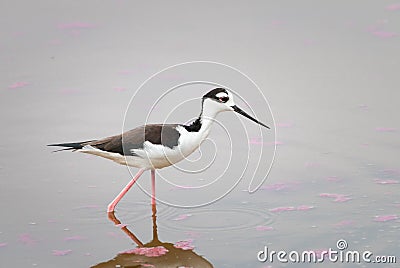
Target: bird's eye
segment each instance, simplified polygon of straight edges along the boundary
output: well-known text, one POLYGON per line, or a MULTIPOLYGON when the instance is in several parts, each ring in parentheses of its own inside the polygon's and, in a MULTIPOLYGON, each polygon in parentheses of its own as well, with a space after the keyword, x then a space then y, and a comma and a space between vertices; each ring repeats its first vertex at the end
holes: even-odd
POLYGON ((229 97, 225 96, 223 97, 219 97, 219 99, 218 100, 223 103, 227 102, 229 99, 229 97))

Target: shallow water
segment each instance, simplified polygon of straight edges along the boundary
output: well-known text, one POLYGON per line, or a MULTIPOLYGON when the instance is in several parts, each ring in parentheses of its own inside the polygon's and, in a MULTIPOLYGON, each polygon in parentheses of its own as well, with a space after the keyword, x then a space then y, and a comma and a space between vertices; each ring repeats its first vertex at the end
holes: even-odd
MULTIPOLYGON (((399 263, 400 239, 399 90, 400 8, 391 2, 364 1, 360 3, 321 3, 310 1, 295 3, 259 2, 248 5, 207 3, 203 1, 195 5, 176 3, 151 5, 119 0, 100 3, 92 1, 73 5, 66 1, 12 2, 1 8, 0 77, 0 116, 2 127, 0 134, 0 208, 3 214, 0 224, 0 267, 95 267, 137 247, 131 237, 109 220, 105 211, 107 205, 129 180, 132 170, 93 156, 66 152, 52 153, 46 144, 57 142, 79 141, 112 135, 143 123, 148 115, 148 122, 185 122, 198 116, 201 97, 214 84, 226 85, 236 92, 235 101, 247 111, 253 111, 260 120, 271 126, 272 130, 260 130, 256 125, 230 113, 220 114, 207 142, 185 162, 157 173, 157 232, 159 240, 168 244, 170 254, 180 254, 217 267, 257 267, 318 266, 322 264, 260 263, 256 254, 266 246, 271 250, 298 251, 336 249, 338 239, 346 239, 349 250, 370 251, 375 255, 396 256, 399 263), (238 68, 256 82, 272 109, 275 122, 255 85, 232 69, 214 64, 195 64, 161 74, 144 85, 133 101, 129 102, 135 91, 150 76, 166 67, 195 59, 217 61, 238 68), (267 174, 276 144, 277 149, 273 168, 259 190, 251 194, 247 190, 253 176, 252 190, 267 174), (186 81, 204 81, 186 85, 172 91, 159 101, 150 114, 154 101, 172 87, 186 81), (189 248, 174 251, 173 244, 185 245, 189 248)), ((155 237, 149 196, 135 185, 118 206, 115 215, 144 245, 155 237)), ((152 262, 139 254, 121 255, 130 263, 152 262)), ((143 189, 149 190, 150 175, 147 171, 139 181, 143 189)), ((354 267, 356 264, 336 263, 342 267, 354 267)), ((396 267, 396 264, 382 264, 381 267, 396 267)), ((325 260, 324 265, 329 267, 333 264, 325 260)), ((119 263, 109 262, 112 268, 119 263)))

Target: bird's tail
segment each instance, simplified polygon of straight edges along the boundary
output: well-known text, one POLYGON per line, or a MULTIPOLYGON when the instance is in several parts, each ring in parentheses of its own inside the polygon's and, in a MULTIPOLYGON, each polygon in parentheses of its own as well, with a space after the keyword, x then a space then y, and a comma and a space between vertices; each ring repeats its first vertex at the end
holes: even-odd
POLYGON ((57 150, 56 150, 52 152, 57 152, 67 150, 76 150, 81 149, 90 141, 86 141, 84 142, 80 142, 68 143, 52 144, 48 144, 47 146, 64 147, 64 148, 57 150))

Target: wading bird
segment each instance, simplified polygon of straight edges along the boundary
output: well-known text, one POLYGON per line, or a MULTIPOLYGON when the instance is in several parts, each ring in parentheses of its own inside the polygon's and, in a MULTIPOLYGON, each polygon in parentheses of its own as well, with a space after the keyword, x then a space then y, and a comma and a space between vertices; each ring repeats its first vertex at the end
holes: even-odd
POLYGON ((65 147, 58 151, 71 150, 103 157, 114 161, 120 164, 139 168, 138 172, 133 178, 108 206, 108 212, 113 212, 118 203, 146 170, 151 170, 152 194, 151 203, 155 205, 155 169, 160 169, 174 164, 184 159, 196 150, 200 145, 208 136, 213 122, 218 113, 225 111, 234 111, 267 128, 270 128, 251 116, 235 105, 232 93, 223 88, 214 88, 202 97, 202 103, 201 112, 198 118, 192 123, 188 125, 182 124, 147 124, 128 131, 122 134, 101 139, 82 142, 51 144, 48 146, 54 146, 65 147))

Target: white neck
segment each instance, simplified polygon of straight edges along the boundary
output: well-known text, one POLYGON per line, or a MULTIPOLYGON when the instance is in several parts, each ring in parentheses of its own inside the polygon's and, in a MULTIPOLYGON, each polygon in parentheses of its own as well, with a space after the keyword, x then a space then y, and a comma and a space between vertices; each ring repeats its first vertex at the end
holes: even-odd
POLYGON ((217 115, 222 110, 218 109, 217 104, 213 101, 206 99, 205 99, 203 103, 202 112, 200 116, 200 120, 202 125, 199 131, 205 139, 208 135, 210 131, 212 125, 217 115))

